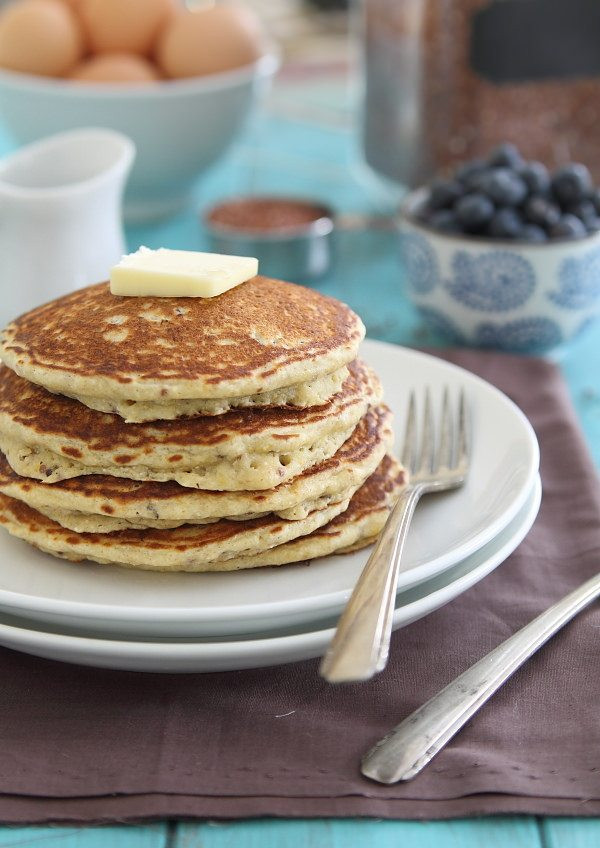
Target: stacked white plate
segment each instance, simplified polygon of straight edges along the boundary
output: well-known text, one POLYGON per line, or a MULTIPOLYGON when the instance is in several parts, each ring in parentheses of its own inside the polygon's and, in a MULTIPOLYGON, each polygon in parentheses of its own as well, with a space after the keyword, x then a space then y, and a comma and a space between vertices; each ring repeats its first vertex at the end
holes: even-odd
MULTIPOLYGON (((157 672, 204 672, 274 665, 321 656, 333 635, 333 628, 370 550, 293 565, 220 574, 171 574, 142 572, 88 563, 71 563, 53 558, 3 533, 0 537, 0 645, 44 657, 93 666, 157 672)), ((489 384, 462 369, 425 354, 369 340, 363 344, 362 355, 382 378, 386 400, 396 415, 396 431, 402 432, 409 390, 429 386, 438 402, 446 385, 451 391, 464 388, 472 410, 473 448, 471 469, 466 485, 453 493, 425 498, 419 505, 405 550, 393 626, 400 628, 434 611, 476 583, 505 560, 526 535, 537 515, 541 497, 538 444, 533 429, 521 411, 504 395, 489 384)))

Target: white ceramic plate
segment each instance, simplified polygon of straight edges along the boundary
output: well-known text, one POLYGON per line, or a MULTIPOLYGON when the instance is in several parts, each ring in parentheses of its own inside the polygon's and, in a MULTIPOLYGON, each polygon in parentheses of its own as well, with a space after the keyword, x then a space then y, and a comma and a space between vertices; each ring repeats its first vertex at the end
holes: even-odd
MULTIPOLYGON (((368 551, 316 560, 310 563, 221 574, 159 574, 91 564, 74 564, 48 556, 3 533, 0 537, 0 611, 47 624, 93 629, 112 636, 207 636, 264 633, 266 629, 305 625, 339 613, 368 557, 368 551)), ((492 540, 517 514, 531 491, 538 470, 539 449, 529 421, 509 399, 492 386, 464 370, 429 355, 388 344, 370 341, 364 343, 362 354, 382 378, 386 400, 396 414, 396 430, 402 432, 409 389, 430 386, 435 399, 440 401, 443 386, 465 389, 472 409, 473 443, 472 467, 466 484, 460 490, 440 496, 429 496, 419 505, 404 554, 399 592, 441 573, 492 540)))
MULTIPOLYGON (((14 626, 0 621, 0 645, 45 658, 83 665, 124 670, 170 673, 222 671, 271 666, 313 658, 323 654, 334 633, 332 627, 260 639, 254 638, 235 641, 121 641, 28 629, 26 625, 14 626)), ((525 503, 518 514, 500 534, 477 552, 444 573, 399 596, 393 624, 394 630, 407 625, 444 605, 479 581, 508 557, 528 532, 538 512, 541 498, 541 484, 538 477, 525 503)))

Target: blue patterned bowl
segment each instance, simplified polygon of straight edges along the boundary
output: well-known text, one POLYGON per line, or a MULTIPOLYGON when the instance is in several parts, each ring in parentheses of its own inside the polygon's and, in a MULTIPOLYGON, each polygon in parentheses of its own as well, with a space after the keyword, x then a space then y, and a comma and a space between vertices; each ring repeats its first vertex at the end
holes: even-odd
POLYGON ((457 344, 487 347, 522 353, 541 353, 567 342, 590 324, 600 313, 600 232, 582 239, 554 241, 541 244, 493 240, 479 237, 447 234, 435 231, 416 220, 415 213, 426 198, 426 190, 421 189, 406 196, 399 222, 401 254, 406 294, 428 322, 457 344))

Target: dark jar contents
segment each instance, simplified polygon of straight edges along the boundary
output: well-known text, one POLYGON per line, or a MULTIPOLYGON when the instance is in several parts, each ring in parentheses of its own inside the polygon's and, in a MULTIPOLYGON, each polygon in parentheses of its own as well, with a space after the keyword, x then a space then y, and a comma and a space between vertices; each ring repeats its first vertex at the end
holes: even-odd
POLYGON ((253 234, 284 233, 304 230, 316 221, 331 217, 328 209, 312 202, 286 198, 266 197, 244 197, 222 202, 210 210, 206 217, 206 222, 212 227, 253 234))
POLYGON ((600 8, 599 0, 364 0, 365 101, 363 107, 363 144, 366 161, 376 171, 397 182, 414 187, 468 159, 482 155, 499 143, 507 140, 519 146, 526 158, 542 160, 550 169, 572 160, 587 164, 596 182, 600 181, 600 8))

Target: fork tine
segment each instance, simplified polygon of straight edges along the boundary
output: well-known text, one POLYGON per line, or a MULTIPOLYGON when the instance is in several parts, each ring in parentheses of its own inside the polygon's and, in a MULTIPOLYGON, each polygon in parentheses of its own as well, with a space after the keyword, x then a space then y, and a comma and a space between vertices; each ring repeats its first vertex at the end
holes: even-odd
POLYGON ((438 456, 438 466, 444 468, 451 468, 453 460, 453 441, 454 433, 453 418, 450 406, 449 392, 448 385, 444 389, 442 405, 442 416, 440 440, 438 456))
POLYGON ((410 473, 414 473, 417 448, 416 441, 416 405, 415 392, 412 390, 410 396, 405 428, 405 433, 401 459, 402 464, 410 473))
POLYGON ((425 400, 423 416, 422 438, 420 455, 418 465, 418 470, 426 472, 431 471, 434 466, 435 460, 435 444, 433 420, 431 396, 428 386, 425 393, 425 400))
POLYGON ((458 429, 457 450, 456 465, 461 468, 467 468, 469 463, 470 439, 469 426, 469 418, 467 404, 464 389, 462 389, 460 394, 459 405, 459 416, 458 429))

